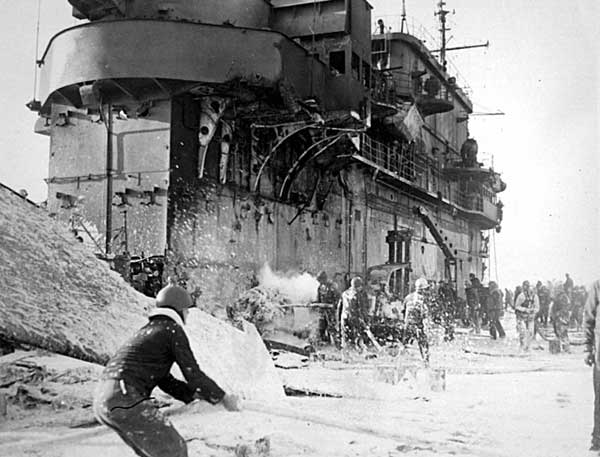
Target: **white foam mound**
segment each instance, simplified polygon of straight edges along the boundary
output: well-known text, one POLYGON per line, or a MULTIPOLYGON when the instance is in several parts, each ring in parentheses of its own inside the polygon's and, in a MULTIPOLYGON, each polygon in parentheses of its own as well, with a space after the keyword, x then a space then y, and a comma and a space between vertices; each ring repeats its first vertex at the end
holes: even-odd
POLYGON ((66 225, 49 217, 47 213, 0 184, 0 338, 13 342, 28 344, 62 354, 97 363, 104 363, 132 332, 144 323, 145 317, 152 300, 135 291, 104 262, 96 258, 93 252, 77 241, 66 225))
MULTIPOLYGON (((103 364, 146 322, 153 300, 137 292, 119 275, 74 238, 67 226, 50 218, 47 213, 0 184, 0 339, 30 345, 75 358, 103 364)), ((202 370, 228 392, 235 392, 249 399, 264 399, 283 396, 283 390, 272 361, 254 326, 248 324, 245 333, 203 312, 194 310, 190 315, 187 330, 193 351, 202 370)))
POLYGON ((224 390, 229 393, 235 393, 249 400, 271 401, 284 398, 285 396, 282 384, 271 357, 254 325, 244 322, 244 331, 239 330, 228 323, 215 318, 210 315, 199 310, 192 310, 188 318, 186 329, 192 350, 201 369, 209 376, 224 390))

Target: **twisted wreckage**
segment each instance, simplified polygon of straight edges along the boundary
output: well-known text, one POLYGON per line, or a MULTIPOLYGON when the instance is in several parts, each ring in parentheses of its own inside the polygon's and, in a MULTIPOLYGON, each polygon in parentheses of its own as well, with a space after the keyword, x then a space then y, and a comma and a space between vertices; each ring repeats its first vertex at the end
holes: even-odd
POLYGON ((464 91, 420 40, 409 34, 384 30, 372 35, 371 5, 364 0, 69 0, 75 17, 87 21, 54 35, 40 59, 40 99, 29 106, 40 113, 35 132, 51 137, 47 208, 86 240, 150 295, 158 286, 164 268, 186 278, 189 287, 201 289, 205 302, 216 308, 233 301, 265 261, 278 270, 327 270, 332 278, 381 271, 395 293, 405 295, 414 276, 449 280, 461 295, 463 279, 470 273, 482 276, 487 256, 485 230, 500 229, 503 208, 496 195, 506 187, 498 173, 477 162, 477 143, 469 137, 468 120, 473 105, 464 91))

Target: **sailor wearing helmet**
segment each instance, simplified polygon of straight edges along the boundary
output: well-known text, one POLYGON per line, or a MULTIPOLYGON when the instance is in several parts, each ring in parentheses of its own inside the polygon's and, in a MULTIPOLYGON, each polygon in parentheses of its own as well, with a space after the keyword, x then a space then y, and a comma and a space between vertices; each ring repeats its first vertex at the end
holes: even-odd
POLYGON ((534 329, 535 317, 539 310, 539 299, 537 295, 530 286, 530 282, 526 280, 522 285, 522 293, 519 294, 515 302, 515 312, 517 323, 517 330, 519 337, 521 350, 529 351, 532 339, 534 335, 534 329))
POLYGON ((403 343, 405 347, 410 344, 416 339, 418 343, 422 359, 428 364, 429 362, 429 345, 427 332, 428 312, 425 296, 425 292, 430 287, 426 278, 418 278, 415 283, 415 291, 408 295, 404 300, 404 326, 403 343))
POLYGON ((326 271, 320 271, 316 278, 319 283, 317 291, 317 303, 325 304, 330 306, 321 309, 321 314, 319 322, 319 336, 322 341, 326 341, 332 344, 337 344, 339 338, 337 329, 338 325, 338 321, 336 309, 341 295, 336 284, 328 278, 326 271))
POLYGON ((187 291, 170 280, 170 284, 158 292, 156 299, 156 308, 150 313, 149 322, 136 333, 109 361, 104 371, 94 398, 94 413, 98 421, 110 427, 139 455, 150 457, 166 456, 187 457, 187 445, 174 427, 159 411, 150 398, 151 394, 156 386, 181 402, 189 403, 198 398, 213 403, 222 402, 227 409, 234 410, 239 409, 239 400, 235 395, 227 394, 210 378, 200 370, 190 347, 188 338, 183 328, 190 308, 194 306, 192 298, 187 291), (173 363, 177 363, 186 381, 178 380, 170 374, 173 363))

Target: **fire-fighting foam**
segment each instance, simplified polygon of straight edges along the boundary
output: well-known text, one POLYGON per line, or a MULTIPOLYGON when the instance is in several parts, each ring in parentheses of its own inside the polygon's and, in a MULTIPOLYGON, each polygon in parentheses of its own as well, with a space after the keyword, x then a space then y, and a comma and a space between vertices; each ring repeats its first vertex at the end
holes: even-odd
POLYGON ((307 272, 300 273, 298 272, 287 272, 289 273, 274 272, 267 262, 261 268, 257 276, 261 286, 272 289, 276 289, 293 303, 301 303, 314 301, 316 299, 319 283, 315 277, 307 272))

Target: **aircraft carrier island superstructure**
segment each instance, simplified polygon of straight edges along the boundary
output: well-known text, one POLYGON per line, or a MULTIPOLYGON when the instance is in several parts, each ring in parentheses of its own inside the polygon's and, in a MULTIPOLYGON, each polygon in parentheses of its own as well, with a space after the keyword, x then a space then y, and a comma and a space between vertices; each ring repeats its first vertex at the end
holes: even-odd
POLYGON ((468 122, 473 103, 421 41, 409 34, 390 31, 372 34, 371 4, 363 0, 68 0, 81 24, 54 35, 41 58, 37 133, 50 136, 48 211, 69 222, 82 237, 93 238, 99 255, 109 259, 163 259, 165 268, 202 290, 204 299, 217 305, 228 303, 247 287, 254 273, 267 261, 276 270, 326 271, 340 280, 356 274, 367 276, 378 269, 389 273, 392 289, 404 295, 415 277, 450 281, 461 295, 463 278, 473 273, 482 278, 488 254, 485 231, 500 229, 503 208, 496 195, 506 187, 498 174, 477 161, 477 142, 469 137, 468 122))

